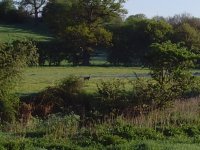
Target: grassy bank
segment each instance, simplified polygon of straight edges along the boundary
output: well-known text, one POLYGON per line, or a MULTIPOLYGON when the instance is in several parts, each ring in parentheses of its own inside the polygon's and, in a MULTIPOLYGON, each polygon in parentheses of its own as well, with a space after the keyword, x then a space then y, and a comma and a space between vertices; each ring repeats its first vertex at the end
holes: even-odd
POLYGON ((49 34, 47 29, 41 25, 27 24, 11 24, 13 25, 5 24, 0 24, 0 42, 6 42, 18 39, 29 38, 39 41, 46 41, 52 39, 51 35, 49 34))

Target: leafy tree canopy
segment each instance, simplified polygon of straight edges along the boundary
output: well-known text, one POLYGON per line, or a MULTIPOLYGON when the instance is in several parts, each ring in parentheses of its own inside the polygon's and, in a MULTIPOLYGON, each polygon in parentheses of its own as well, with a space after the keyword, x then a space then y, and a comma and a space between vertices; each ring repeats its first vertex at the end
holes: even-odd
POLYGON ((199 37, 200 35, 200 31, 196 28, 192 27, 191 25, 187 23, 184 23, 182 24, 178 27, 175 29, 174 37, 173 35, 174 38, 173 38, 175 42, 183 42, 188 49, 193 52, 198 54, 200 53, 199 49, 200 51, 200 41, 199 37))
POLYGON ((155 43, 151 45, 151 50, 148 54, 146 58, 147 58, 147 63, 149 67, 152 71, 152 77, 156 80, 163 84, 169 82, 169 81, 174 79, 174 77, 180 75, 179 77, 181 77, 181 75, 183 72, 184 71, 190 71, 188 70, 192 67, 194 67, 194 62, 199 56, 189 51, 188 50, 187 48, 183 47, 182 48, 180 44, 173 44, 169 41, 165 42, 160 44, 159 43, 155 43))
MULTIPOLYGON (((102 45, 106 45, 107 46, 111 43, 112 35, 109 31, 105 29, 105 22, 111 18, 115 16, 117 17, 121 15, 126 12, 123 8, 122 4, 126 1, 124 0, 74 0, 76 1, 69 0, 65 2, 61 0, 53 0, 48 3, 46 7, 44 12, 44 16, 46 16, 47 23, 55 29, 59 29, 56 32, 59 38, 66 40, 67 46, 74 50, 70 52, 72 56, 81 59, 71 59, 74 60, 81 61, 82 65, 89 65, 90 55, 94 47, 102 45), (58 9, 57 6, 62 9, 56 11, 51 11, 58 9), (61 18, 57 17, 61 16, 61 18), (79 57, 76 56, 79 55, 79 57)), ((77 64, 77 61, 72 63, 77 64)))

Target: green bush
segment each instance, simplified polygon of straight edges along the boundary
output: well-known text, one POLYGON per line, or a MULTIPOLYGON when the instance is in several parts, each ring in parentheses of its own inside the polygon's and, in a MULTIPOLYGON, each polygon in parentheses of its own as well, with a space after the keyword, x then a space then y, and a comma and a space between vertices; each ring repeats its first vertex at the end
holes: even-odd
POLYGON ((103 106, 102 105, 101 109, 108 110, 110 112, 115 109, 119 110, 126 107, 129 100, 128 97, 128 92, 126 90, 125 84, 122 80, 118 79, 115 79, 111 81, 101 81, 100 84, 97 84, 97 96, 100 101, 101 101, 103 106))
POLYGON ((83 87, 83 82, 80 78, 76 77, 74 77, 70 76, 70 77, 63 79, 58 85, 59 88, 65 92, 71 94, 71 95, 74 94, 75 94, 75 95, 80 93, 83 87))
POLYGON ((181 129, 179 128, 171 127, 167 127, 162 131, 164 136, 169 137, 174 137, 183 135, 183 133, 181 129))
POLYGON ((135 139, 136 135, 135 134, 135 128, 133 126, 129 125, 121 125, 118 123, 117 123, 113 126, 112 133, 126 139, 130 140, 135 139))
POLYGON ((85 105, 81 102, 84 96, 84 94, 82 94, 83 82, 80 78, 76 77, 67 77, 61 81, 55 86, 53 87, 49 87, 43 91, 35 95, 31 96, 25 97, 23 101, 26 103, 31 103, 33 104, 35 109, 33 110, 32 114, 35 116, 43 117, 43 118, 48 116, 48 114, 57 113, 71 113, 71 111, 75 111, 75 113, 81 111, 85 105), (75 109, 76 107, 80 107, 80 109, 75 109))
POLYGON ((183 92, 183 97, 185 98, 198 97, 200 94, 200 79, 199 81, 198 77, 194 77, 193 80, 191 80, 187 87, 183 92))
POLYGON ((0 43, 0 106, 0 113, 1 121, 12 121, 14 118, 15 111, 18 104, 17 98, 11 94, 13 89, 18 81, 19 81, 23 68, 27 65, 31 65, 37 62, 37 57, 38 57, 37 53, 37 49, 33 42, 29 40, 21 40, 23 41, 16 40, 18 41, 14 41, 11 43, 0 43))
POLYGON ((133 86, 134 87, 133 96, 133 103, 135 103, 138 105, 142 106, 144 109, 147 108, 155 109, 159 108, 165 108, 171 106, 173 101, 176 99, 179 94, 172 90, 173 85, 169 83, 168 84, 160 85, 158 82, 151 79, 145 79, 145 80, 137 78, 133 86))
POLYGON ((104 145, 104 146, 109 145, 115 145, 122 144, 128 142, 126 140, 116 135, 103 135, 100 141, 98 141, 104 145))
POLYGON ((167 106, 171 102, 183 96, 186 91, 191 88, 193 83, 196 83, 194 78, 189 70, 194 67, 194 63, 199 56, 191 52, 187 49, 179 44, 174 44, 169 41, 160 44, 158 43, 153 43, 151 46, 151 51, 147 54, 146 59, 147 64, 151 72, 152 82, 148 82, 144 85, 141 84, 136 90, 137 98, 142 98, 142 100, 148 101, 153 107, 158 108, 162 108, 167 106))
POLYGON ((197 127, 193 126, 186 126, 188 127, 184 127, 183 130, 186 135, 190 137, 194 137, 200 135, 200 131, 197 127))

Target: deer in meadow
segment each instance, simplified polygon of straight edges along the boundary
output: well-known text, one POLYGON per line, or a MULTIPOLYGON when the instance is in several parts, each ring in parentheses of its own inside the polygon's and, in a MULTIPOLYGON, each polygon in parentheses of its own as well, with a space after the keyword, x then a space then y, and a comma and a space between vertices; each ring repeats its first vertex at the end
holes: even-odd
POLYGON ((85 76, 83 79, 85 80, 83 81, 90 80, 91 76, 89 75, 90 76, 85 76))

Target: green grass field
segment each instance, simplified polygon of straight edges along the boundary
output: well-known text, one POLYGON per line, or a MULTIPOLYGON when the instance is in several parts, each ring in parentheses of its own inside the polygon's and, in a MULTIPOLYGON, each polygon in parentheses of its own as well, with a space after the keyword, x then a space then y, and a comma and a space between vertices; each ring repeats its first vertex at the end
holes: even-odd
POLYGON ((141 74, 148 73, 148 69, 139 68, 127 67, 33 67, 31 68, 27 68, 24 73, 22 77, 22 81, 18 86, 16 90, 17 93, 22 94, 26 94, 38 92, 44 89, 49 86, 52 86, 59 82, 62 79, 66 77, 72 76, 76 76, 82 78, 85 76, 91 76, 91 78, 86 84, 86 91, 91 92, 95 91, 96 85, 99 81, 104 80, 110 80, 114 78, 119 78, 126 79, 131 77, 129 76, 134 76, 134 73, 141 74))
POLYGON ((38 41, 46 41, 52 39, 51 35, 48 32, 46 28, 41 25, 39 25, 25 24, 21 25, 21 24, 10 25, 4 24, 0 24, 0 42, 6 42, 11 41, 15 39, 31 38, 38 41))
MULTIPOLYGON (((139 75, 140 76, 146 76, 149 72, 149 70, 145 68, 135 67, 98 67, 94 66, 88 67, 81 67, 83 66, 77 67, 64 66, 62 67, 34 67, 26 68, 22 76, 22 78, 21 82, 17 87, 15 91, 19 94, 29 94, 38 92, 46 88, 47 87, 56 85, 58 82, 64 78, 71 76, 75 76, 79 77, 83 79, 84 76, 91 76, 90 80, 86 82, 85 86, 86 84, 85 90, 87 90, 87 92, 95 92, 96 88, 97 88, 96 84, 103 80, 111 80, 117 78, 124 79, 122 80, 128 81, 134 77, 135 73, 139 75)), ((196 73, 200 72, 198 71, 200 70, 194 70, 191 72, 196 73)))

